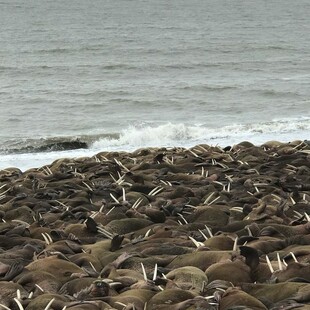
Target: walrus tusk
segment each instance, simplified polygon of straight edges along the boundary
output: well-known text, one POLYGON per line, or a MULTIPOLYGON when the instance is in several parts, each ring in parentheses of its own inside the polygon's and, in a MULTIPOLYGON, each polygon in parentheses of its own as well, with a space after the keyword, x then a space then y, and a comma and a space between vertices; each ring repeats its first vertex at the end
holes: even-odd
POLYGON ((146 282, 148 280, 147 277, 144 265, 141 261, 141 265, 144 279, 146 282))
POLYGON ((202 230, 199 229, 199 231, 201 234, 205 239, 206 240, 208 240, 208 237, 204 234, 202 230))
POLYGON ((266 255, 266 260, 269 268, 272 274, 273 272, 274 274, 274 270, 269 259, 268 255, 266 255))
POLYGON ((210 229, 206 224, 205 227, 208 232, 211 238, 212 236, 213 238, 213 235, 210 229))
POLYGON ((24 308, 20 302, 17 298, 14 298, 14 300, 18 306, 18 307, 20 310, 24 310, 24 308))
POLYGON ((51 299, 51 300, 47 305, 44 310, 49 310, 51 305, 52 305, 53 301, 54 303, 55 298, 51 299))
POLYGON ((190 235, 189 238, 194 244, 197 248, 202 247, 200 246, 204 246, 204 244, 200 242, 199 242, 192 237, 190 235))
POLYGON ((298 261, 296 257, 293 252, 290 252, 291 255, 295 262, 298 263, 298 261))
POLYGON ((156 262, 154 270, 153 279, 151 280, 155 281, 157 277, 158 266, 156 262))
POLYGON ((277 253, 277 257, 279 269, 281 272, 283 270, 282 263, 280 259, 280 256, 278 252, 277 253))
POLYGON ((120 204, 121 203, 117 200, 119 199, 116 199, 114 195, 111 193, 110 192, 110 196, 116 203, 120 204))

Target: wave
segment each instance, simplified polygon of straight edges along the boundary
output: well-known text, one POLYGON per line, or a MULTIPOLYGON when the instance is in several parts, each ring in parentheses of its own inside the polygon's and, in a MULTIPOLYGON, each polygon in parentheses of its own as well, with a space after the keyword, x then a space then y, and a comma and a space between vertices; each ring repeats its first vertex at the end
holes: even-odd
POLYGON ((180 146, 190 147, 201 143, 214 144, 214 143, 223 145, 228 144, 237 143, 243 140, 249 140, 255 143, 262 143, 268 140, 286 140, 307 139, 310 131, 310 117, 306 118, 284 119, 252 124, 237 124, 219 127, 215 128, 211 128, 205 125, 198 125, 194 126, 183 124, 175 124, 169 123, 156 126, 132 126, 122 131, 117 139, 106 138, 100 139, 94 142, 91 147, 97 150, 123 149, 125 150, 130 149, 131 150, 143 147, 180 146))
POLYGON ((6 141, 2 149, 4 154, 41 153, 80 150, 84 150, 96 152, 103 151, 119 150, 130 151, 140 148, 147 147, 172 147, 176 146, 189 147, 199 144, 218 144, 223 146, 236 143, 247 140, 257 144, 272 140, 287 141, 299 139, 308 139, 310 130, 310 117, 302 117, 300 118, 274 119, 275 120, 257 123, 235 124, 216 127, 210 127, 206 124, 193 125, 180 123, 151 124, 153 125, 142 124, 125 128, 119 132, 91 135, 86 135, 67 137, 52 137, 36 139, 16 139, 13 141, 6 141))
POLYGON ((216 128, 211 128, 203 124, 193 126, 186 124, 175 124, 169 123, 150 126, 151 125, 132 126, 119 133, 98 135, 92 135, 76 137, 60 137, 35 139, 22 139, 11 142, 11 148, 6 149, 6 154, 1 154, 0 159, 0 170, 9 167, 17 167, 24 171, 25 170, 34 167, 39 167, 48 164, 59 158, 70 158, 77 157, 92 156, 102 151, 133 151, 140 148, 147 147, 192 147, 198 144, 218 145, 223 147, 236 144, 246 140, 258 145, 262 144, 270 140, 275 140, 286 142, 297 140, 305 140, 309 139, 310 126, 310 117, 302 117, 304 118, 286 119, 275 119, 269 122, 264 122, 253 124, 237 124, 224 126, 216 128))
POLYGON ((57 137, 43 137, 38 139, 26 138, 5 141, 4 146, 3 145, 2 150, 4 154, 12 154, 35 153, 44 153, 62 151, 84 149, 89 149, 89 148, 95 140, 105 137, 115 138, 118 134, 111 134, 107 135, 87 135, 76 137, 77 136, 72 137, 68 136, 64 137, 61 136, 57 137))

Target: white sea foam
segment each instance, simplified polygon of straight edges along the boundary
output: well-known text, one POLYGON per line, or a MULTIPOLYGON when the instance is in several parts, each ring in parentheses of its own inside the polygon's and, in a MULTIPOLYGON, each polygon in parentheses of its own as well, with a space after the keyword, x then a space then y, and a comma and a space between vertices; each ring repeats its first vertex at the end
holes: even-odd
POLYGON ((178 124, 168 123, 157 126, 140 126, 136 127, 132 126, 123 130, 120 134, 119 138, 102 138, 93 143, 89 149, 83 149, 54 152, 48 152, 21 154, 14 154, 2 155, 0 158, 0 169, 12 166, 25 170, 32 167, 38 167, 50 163, 58 158, 90 156, 102 151, 119 151, 117 150, 130 151, 144 147, 173 147, 177 146, 190 147, 200 144, 204 144, 225 146, 235 144, 240 142, 246 140, 258 145, 270 140, 276 140, 284 142, 309 139, 310 127, 310 117, 299 118, 275 119, 270 122, 251 124, 238 124, 213 128, 209 128, 203 125, 191 126, 182 123, 178 124))

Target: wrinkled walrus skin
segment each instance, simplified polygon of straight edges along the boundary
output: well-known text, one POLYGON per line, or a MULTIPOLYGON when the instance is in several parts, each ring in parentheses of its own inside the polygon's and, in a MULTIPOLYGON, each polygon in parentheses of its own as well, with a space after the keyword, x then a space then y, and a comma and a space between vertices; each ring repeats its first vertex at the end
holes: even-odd
POLYGON ((158 148, 140 149, 133 152, 102 152, 92 157, 59 159, 49 165, 23 172, 16 168, 3 169, 0 174, 0 308, 33 310, 42 309, 102 310, 107 309, 166 310, 205 309, 221 310, 244 309, 258 310, 297 309, 309 309, 310 299, 310 144, 306 141, 293 141, 289 143, 270 141, 259 147, 246 141, 223 148, 199 144, 191 149, 177 148, 158 148))

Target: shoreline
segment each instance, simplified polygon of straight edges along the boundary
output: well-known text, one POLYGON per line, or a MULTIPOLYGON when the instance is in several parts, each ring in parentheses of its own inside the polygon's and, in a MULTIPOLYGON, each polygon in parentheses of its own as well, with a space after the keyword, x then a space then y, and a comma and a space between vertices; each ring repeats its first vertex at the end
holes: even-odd
POLYGON ((15 307, 17 298, 26 310, 45 308, 49 302, 57 308, 78 309, 82 306, 103 309, 145 309, 227 309, 231 307, 244 306, 260 309, 270 309, 288 305, 292 300, 301 306, 309 304, 310 278, 309 270, 310 216, 310 144, 301 140, 288 143, 269 141, 258 147, 247 141, 224 148, 202 144, 189 148, 144 148, 131 152, 101 152, 91 157, 60 158, 49 164, 22 172, 17 168, 0 169, 0 236, 2 252, 0 252, 0 289, 0 306, 15 307), (22 296, 16 297, 16 289, 22 296))

